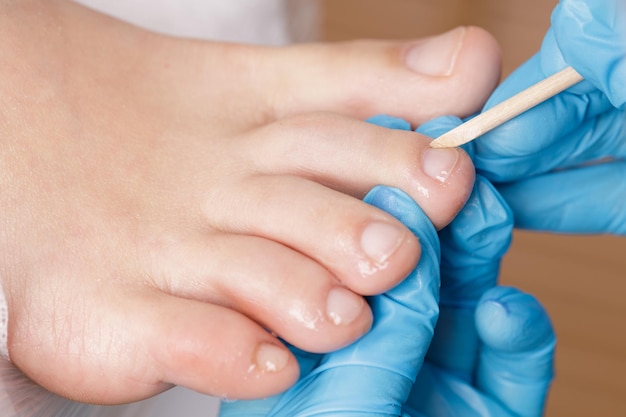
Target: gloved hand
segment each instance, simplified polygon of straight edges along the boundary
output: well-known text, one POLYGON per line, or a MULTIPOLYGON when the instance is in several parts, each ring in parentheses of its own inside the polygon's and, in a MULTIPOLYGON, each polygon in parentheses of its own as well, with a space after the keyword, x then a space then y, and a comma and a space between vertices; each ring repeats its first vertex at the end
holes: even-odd
POLYGON ((487 109, 570 64, 586 78, 581 83, 477 139, 475 162, 478 172, 497 183, 508 183, 499 189, 515 213, 516 225, 520 227, 565 232, 606 232, 626 235, 626 210, 624 206, 626 191, 626 166, 624 160, 626 152, 626 4, 623 0, 561 0, 552 15, 552 26, 545 38, 540 51, 506 79, 487 102, 487 109), (595 165, 599 161, 605 162, 600 166, 595 165))
MULTIPOLYGON (((439 233, 441 242, 441 272, 440 315, 433 340, 425 362, 405 408, 412 416, 512 416, 541 416, 553 373, 552 369, 555 341, 554 333, 547 315, 535 299, 512 288, 496 287, 501 259, 509 247, 513 224, 511 211, 492 185, 481 176, 477 176, 473 193, 464 208, 450 225, 439 233)), ((436 137, 459 124, 461 120, 451 117, 438 119, 421 126, 417 131, 432 137, 436 137)), ((464 149, 474 156, 473 144, 467 144, 464 149)))
MULTIPOLYGON (((388 293, 371 299, 375 318, 373 328, 365 337, 343 350, 321 356, 298 352, 303 376, 297 385, 282 395, 263 401, 224 403, 220 416, 315 416, 393 415, 406 417, 464 415, 501 416, 540 416, 552 373, 554 335, 547 315, 535 299, 510 288, 493 288, 497 277, 500 258, 508 246, 511 230, 510 212, 487 181, 479 178, 474 193, 457 219, 440 234, 446 250, 441 268, 444 279, 441 291, 441 315, 425 364, 420 368, 425 353, 431 341, 433 321, 437 312, 438 253, 437 240, 430 224, 416 204, 398 190, 378 186, 366 197, 367 201, 395 215, 418 235, 422 248, 420 264, 407 280, 388 293)), ((390 127, 409 129, 409 125, 396 119, 377 117, 370 121, 390 127)))

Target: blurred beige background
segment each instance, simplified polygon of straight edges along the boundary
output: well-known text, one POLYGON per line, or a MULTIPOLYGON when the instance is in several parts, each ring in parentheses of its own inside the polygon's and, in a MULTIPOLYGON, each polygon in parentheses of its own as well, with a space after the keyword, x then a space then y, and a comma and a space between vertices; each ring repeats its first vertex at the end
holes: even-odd
MULTIPOLYGON (((557 377, 548 402, 547 416, 587 416, 626 417, 626 325, 626 303, 622 300, 626 294, 626 239, 608 236, 593 237, 548 235, 516 231, 513 245, 503 264, 502 283, 516 286, 534 294, 550 312, 558 337, 557 362, 557 377)), ((458 25, 473 24, 486 28, 498 39, 502 47, 504 74, 508 74, 537 50, 549 23, 550 13, 557 0, 322 0, 325 7, 322 17, 324 39, 333 41, 360 38, 410 38, 442 32, 458 25)))

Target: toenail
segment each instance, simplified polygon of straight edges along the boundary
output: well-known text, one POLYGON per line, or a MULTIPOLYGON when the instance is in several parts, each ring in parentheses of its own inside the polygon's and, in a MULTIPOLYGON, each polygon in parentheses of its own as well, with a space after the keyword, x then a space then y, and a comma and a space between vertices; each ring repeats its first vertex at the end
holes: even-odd
POLYGON ((327 302, 327 315, 335 325, 346 325, 351 323, 358 317, 360 316, 365 304, 363 298, 344 288, 336 287, 329 291, 327 302))
POLYGON ((460 27, 440 35, 419 41, 411 45, 405 55, 405 62, 408 68, 418 73, 429 76, 449 76, 453 74, 458 56, 462 48, 467 28, 460 27))
POLYGON ((256 352, 256 359, 255 361, 257 369, 263 372, 277 372, 283 369, 287 364, 289 360, 289 353, 284 348, 268 343, 263 343, 258 348, 256 352))
POLYGON ((385 263, 388 259, 397 249, 405 239, 406 233, 404 229, 393 224, 382 222, 371 222, 363 231, 360 244, 363 251, 375 264, 379 265, 385 263))
POLYGON ((437 149, 429 148, 424 151, 422 163, 422 169, 427 175, 444 184, 452 172, 456 164, 459 157, 459 151, 455 148, 441 148, 437 149))

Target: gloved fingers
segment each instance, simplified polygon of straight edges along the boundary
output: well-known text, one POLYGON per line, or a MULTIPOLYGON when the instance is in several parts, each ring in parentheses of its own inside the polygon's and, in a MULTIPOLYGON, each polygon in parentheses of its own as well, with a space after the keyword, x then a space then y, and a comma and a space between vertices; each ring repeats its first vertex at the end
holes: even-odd
POLYGON ((371 331, 353 344, 341 350, 323 355, 319 365, 285 393, 266 402, 224 404, 222 417, 260 415, 293 417, 297 416, 336 415, 376 415, 401 415, 401 410, 423 361, 426 351, 431 340, 438 311, 439 265, 439 247, 437 235, 431 223, 418 206, 401 190, 380 186, 375 188, 366 196, 365 201, 394 215, 419 237, 422 253, 418 267, 398 286, 382 295, 371 297, 370 301, 375 320, 371 331), (256 413, 257 409, 264 409, 263 413, 256 413))
POLYGON ((477 176, 473 191, 468 202, 450 226, 441 231, 442 248, 445 247, 447 253, 442 255, 442 272, 446 277, 445 287, 446 297, 451 296, 451 301, 462 304, 464 296, 473 301, 477 301, 485 290, 492 287, 495 283, 500 260, 507 250, 510 244, 513 222, 512 212, 505 200, 491 183, 482 176, 477 176), (482 285, 476 285, 475 280, 480 278, 482 268, 489 266, 489 287, 482 285), (467 273, 468 268, 470 273, 476 271, 471 278, 467 273), (464 275, 458 270, 466 270, 464 275))
POLYGON ((514 212, 515 226, 526 229, 573 233, 610 233, 618 235, 626 235, 626 161, 610 161, 604 163, 555 172, 525 180, 499 186, 499 190, 514 212))
POLYGON ((626 104, 626 3, 621 0, 561 0, 552 14, 551 21, 558 47, 565 60, 599 89, 607 95, 615 107, 625 108, 626 104), (593 57, 591 60, 589 51, 593 51, 593 57))
MULTIPOLYGON (((475 142, 476 156, 474 160, 478 172, 495 182, 510 181, 545 172, 569 163, 569 155, 573 153, 584 154, 585 149, 575 140, 575 136, 570 136, 572 132, 579 132, 583 127, 592 129, 591 134, 595 137, 600 137, 611 146, 621 146, 621 137, 602 136, 602 128, 594 134, 595 124, 584 125, 589 120, 593 120, 602 114, 614 109, 604 94, 594 88, 590 88, 588 83, 584 82, 569 91, 564 92, 544 102, 478 138, 475 142)), ((540 55, 536 55, 510 75, 496 90, 486 105, 485 110, 551 74, 544 74, 540 55)), ((593 147, 596 141, 589 140, 582 145, 593 147)), ((620 117, 617 113, 614 118, 619 122, 620 117)))
POLYGON ((504 200, 488 181, 478 175, 474 191, 463 210, 451 224, 439 233, 442 247, 440 316, 432 343, 428 353, 428 361, 470 382, 474 374, 479 343, 474 326, 474 309, 483 293, 496 285, 501 259, 510 244, 513 226, 512 213, 504 200))
POLYGON ((599 116, 618 107, 623 109, 626 95, 626 17, 624 2, 614 1, 562 0, 552 15, 553 26, 547 33, 539 53, 518 69, 499 86, 485 106, 488 108, 532 84, 570 64, 582 73, 587 79, 568 90, 488 133, 476 141, 477 156, 475 163, 478 170, 490 179, 498 182, 511 181, 577 163, 589 161, 599 156, 619 156, 623 154, 624 130, 624 112, 617 112, 610 116, 599 116), (602 140, 603 145, 597 150, 596 140, 576 141, 581 134, 602 140), (589 59, 589 50, 594 50, 594 59, 589 59), (623 132, 611 133, 611 129, 623 132))
POLYGON ((507 287, 496 287, 483 295, 476 312, 476 327, 484 345, 480 355, 479 366, 476 380, 477 388, 497 401, 516 416, 523 417, 538 417, 542 415, 546 398, 553 376, 553 365, 556 337, 547 313, 535 298, 518 290, 507 287))
POLYGON ((475 388, 468 381, 427 362, 423 367, 413 388, 409 398, 403 410, 406 415, 412 417, 447 417, 470 416, 493 417, 520 417, 508 410, 495 399, 475 388))
MULTIPOLYGON (((610 110, 583 121, 574 129, 559 137, 557 141, 536 152, 522 156, 507 156, 497 159, 480 154, 475 160, 480 173, 494 177, 497 181, 514 181, 541 174, 557 169, 563 169, 585 164, 607 158, 622 159, 626 157, 626 110, 610 109, 610 110)), ((516 141, 525 141, 524 137, 512 136, 501 140, 516 141)))
MULTIPOLYGON (((510 244, 513 225, 512 213, 505 201, 491 184, 481 176, 477 176, 472 193, 467 203, 451 224, 439 232, 442 250, 441 273, 440 315, 431 347, 428 353, 428 361, 467 380, 471 380, 474 372, 479 344, 474 324, 474 308, 484 292, 496 285, 499 269, 500 261, 510 244)), ((440 118, 422 125, 417 132, 435 137, 454 127, 461 121, 453 118, 440 118)))
MULTIPOLYGON (((552 165, 557 169, 571 168, 579 165, 592 163, 606 158, 619 159, 626 159, 626 110, 612 109, 593 118, 587 119, 558 142, 535 155, 529 156, 525 162, 530 167, 534 163, 544 169, 552 165)), ((529 175, 545 173, 541 170, 529 171, 529 175)))

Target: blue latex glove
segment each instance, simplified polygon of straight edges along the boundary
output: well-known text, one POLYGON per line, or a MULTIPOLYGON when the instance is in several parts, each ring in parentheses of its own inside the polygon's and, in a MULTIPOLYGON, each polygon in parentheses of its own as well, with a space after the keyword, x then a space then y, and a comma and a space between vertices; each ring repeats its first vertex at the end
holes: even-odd
MULTIPOLYGON (((302 379, 297 385, 282 395, 267 400, 224 404, 221 415, 225 417, 244 416, 307 416, 322 415, 345 416, 456 416, 460 415, 501 416, 540 416, 552 373, 554 336, 547 314, 533 298, 509 288, 494 288, 501 257, 509 243, 511 228, 510 212, 487 181, 479 179, 469 202, 454 222, 440 234, 446 251, 441 268, 444 279, 441 291, 441 316, 425 364, 420 368, 425 353, 431 343, 432 323, 436 315, 438 256, 437 240, 431 225, 416 204, 398 190, 378 186, 365 200, 391 213, 401 220, 420 238, 422 253, 420 264, 410 277, 389 293, 371 298, 375 317, 373 329, 362 339, 343 350, 325 355, 314 355, 297 352, 302 369, 302 379)), ((387 117, 376 117, 371 122, 394 128, 411 129, 407 123, 387 117)))
POLYGON ((623 234, 626 227, 626 189, 624 159, 626 154, 626 4, 623 0, 562 0, 552 14, 552 26, 545 38, 540 51, 503 82, 487 103, 486 109, 570 64, 585 77, 585 81, 477 139, 475 165, 479 172, 496 183, 507 183, 506 187, 499 188, 514 211, 517 225, 526 228, 570 232, 606 232, 623 234), (589 167, 589 162, 611 160, 604 168, 589 167), (534 176, 531 183, 524 182, 534 176))
MULTIPOLYGON (((551 324, 545 312, 535 299, 512 288, 496 287, 501 259, 510 245, 513 223, 510 209, 492 185, 479 175, 467 204, 451 224, 440 232, 442 257, 441 270, 440 316, 433 341, 424 366, 412 391, 406 409, 414 416, 540 416, 543 411, 546 397, 553 375, 553 362, 555 339, 551 324)), ((436 137, 462 122, 456 117, 438 119, 421 126, 417 131, 432 137, 436 137)), ((467 144, 464 149, 473 157, 472 144, 467 144)))

